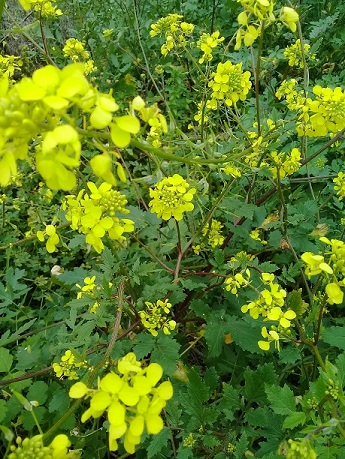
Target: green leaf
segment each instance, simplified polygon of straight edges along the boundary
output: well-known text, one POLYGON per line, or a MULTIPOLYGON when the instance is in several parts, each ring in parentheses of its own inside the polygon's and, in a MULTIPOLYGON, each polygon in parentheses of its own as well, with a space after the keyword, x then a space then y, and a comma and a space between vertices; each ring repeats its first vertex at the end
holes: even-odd
POLYGON ((41 406, 47 399, 47 393, 48 387, 46 383, 42 381, 38 381, 33 383, 30 387, 26 397, 30 402, 33 401, 37 401, 41 406))
POLYGON ((0 422, 2 422, 5 418, 8 410, 6 401, 2 399, 0 399, 0 422))
POLYGON ((133 351, 136 355, 138 359, 141 359, 147 356, 152 350, 155 344, 155 340, 154 338, 150 333, 146 332, 141 332, 143 333, 138 334, 136 338, 136 339, 140 342, 133 347, 133 351))
POLYGON ((266 390, 265 388, 266 393, 271 405, 272 410, 277 414, 284 415, 290 415, 295 412, 296 408, 296 404, 294 395, 292 391, 286 384, 282 387, 280 387, 274 384, 270 386, 266 385, 266 390))
POLYGON ((299 425, 303 425, 305 423, 306 419, 306 414, 303 412, 295 412, 286 417, 283 424, 283 428, 287 429, 292 429, 297 426, 299 425))
POLYGON ((65 389, 61 389, 61 390, 55 393, 51 400, 49 404, 48 409, 50 413, 57 412, 63 412, 67 411, 68 408, 70 403, 70 399, 66 390, 65 389))
POLYGON ((323 331, 322 338, 323 341, 331 345, 339 348, 343 350, 345 350, 345 338, 344 327, 342 326, 332 326, 328 328, 327 328, 323 331))
POLYGON ((238 389, 236 389, 230 384, 223 384, 223 397, 218 407, 219 411, 224 413, 227 420, 231 421, 235 419, 235 411, 241 408, 240 395, 238 389))
POLYGON ((223 348, 224 342, 224 335, 230 331, 226 322, 220 320, 219 316, 215 316, 213 321, 212 319, 207 321, 207 323, 204 336, 208 345, 208 357, 213 358, 218 357, 221 353, 223 348))
POLYGON ((170 336, 164 335, 163 332, 160 332, 157 338, 155 347, 152 352, 151 357, 151 361, 158 363, 163 367, 164 372, 170 376, 173 374, 176 369, 176 363, 179 359, 179 354, 180 344, 174 339, 170 336))
POLYGON ((248 316, 244 316, 240 321, 235 317, 230 317, 228 323, 228 329, 235 343, 235 344, 239 345, 242 349, 253 353, 264 354, 264 352, 258 346, 258 341, 262 339, 261 332, 261 326, 248 316))
POLYGON ((345 352, 338 356, 335 362, 336 368, 337 366, 339 376, 339 380, 340 384, 345 385, 345 352))
POLYGON ((300 289, 298 290, 292 290, 294 291, 288 293, 286 299, 286 304, 287 308, 293 310, 296 314, 297 318, 298 318, 302 317, 306 310, 308 309, 309 305, 302 298, 302 290, 300 289))
POLYGON ((29 329, 34 323, 37 319, 35 318, 26 322, 22 325, 12 334, 11 335, 9 329, 0 339, 0 346, 4 346, 8 344, 17 340, 23 332, 29 329))
POLYGON ((4 348, 0 348, 0 372, 2 372, 6 373, 10 371, 13 362, 13 358, 9 350, 4 348))
POLYGON ((162 448, 166 446, 170 437, 170 430, 165 427, 156 435, 154 435, 147 449, 147 457, 148 459, 152 458, 155 454, 159 453, 162 449, 162 448))
POLYGON ((4 435, 5 438, 8 443, 12 442, 14 435, 12 431, 7 427, 2 425, 0 425, 0 429, 4 435))
POLYGON ((277 376, 275 372, 273 363, 269 363, 258 367, 256 370, 246 369, 244 374, 245 380, 245 391, 248 402, 266 403, 266 399, 265 384, 270 385, 277 383, 277 376))

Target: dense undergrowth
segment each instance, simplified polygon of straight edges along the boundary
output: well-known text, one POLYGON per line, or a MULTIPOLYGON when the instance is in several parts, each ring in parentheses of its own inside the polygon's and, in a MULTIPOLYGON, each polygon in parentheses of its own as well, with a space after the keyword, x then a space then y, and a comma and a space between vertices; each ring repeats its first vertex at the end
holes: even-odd
POLYGON ((4 458, 237 458, 343 458, 345 439, 345 374, 344 293, 345 283, 344 202, 345 192, 344 149, 345 115, 343 7, 334 1, 275 2, 271 0, 94 1, 52 3, 45 0, 0 1, 2 16, 0 71, 0 391, 0 455, 4 458))

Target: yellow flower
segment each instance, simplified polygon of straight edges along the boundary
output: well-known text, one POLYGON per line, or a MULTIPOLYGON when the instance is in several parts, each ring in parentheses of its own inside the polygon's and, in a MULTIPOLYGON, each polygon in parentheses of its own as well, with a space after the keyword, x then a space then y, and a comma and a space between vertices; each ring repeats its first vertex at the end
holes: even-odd
POLYGON ((283 23, 289 27, 292 32, 296 32, 297 28, 297 25, 296 25, 299 20, 299 16, 297 12, 292 8, 288 7, 283 7, 280 13, 280 19, 283 23))
POLYGON ((151 212, 155 213, 164 220, 169 220, 170 218, 174 218, 179 221, 183 218, 183 214, 193 210, 194 206, 191 202, 197 189, 193 188, 189 189, 190 185, 178 174, 174 174, 173 176, 165 178, 158 182, 155 189, 150 189, 150 197, 154 198, 148 203, 151 208, 151 212))
POLYGON ((163 421, 160 414, 166 403, 173 395, 173 389, 171 383, 167 381, 157 385, 163 374, 163 368, 158 363, 151 363, 143 368, 142 363, 137 361, 134 353, 129 353, 117 363, 117 373, 111 372, 105 375, 99 382, 96 390, 88 389, 84 383, 78 382, 71 387, 69 394, 71 398, 81 398, 85 396, 90 396, 90 406, 81 417, 82 422, 86 422, 90 417, 99 418, 106 412, 109 423, 109 451, 116 451, 118 447, 118 439, 124 437, 124 447, 127 453, 134 454, 136 447, 140 442, 145 428, 148 434, 157 434, 163 429, 163 421))
POLYGON ((330 283, 328 283, 325 289, 326 293, 328 297, 327 302, 330 304, 341 304, 343 303, 344 295, 343 291, 340 288, 338 283, 334 282, 330 283))
POLYGON ((159 300, 154 304, 148 302, 144 302, 147 307, 146 311, 139 312, 140 318, 141 316, 141 321, 145 328, 154 336, 158 335, 157 329, 162 329, 165 335, 169 335, 171 330, 174 330, 176 327, 176 322, 173 320, 168 320, 167 315, 171 313, 171 309, 172 305, 167 300, 163 301, 159 300))
POLYGON ((48 237, 46 244, 46 249, 48 253, 52 253, 57 250, 56 247, 59 243, 60 241, 59 237, 56 232, 56 229, 54 225, 47 225, 45 229, 45 231, 37 231, 37 234, 36 232, 37 237, 40 242, 44 242, 45 238, 45 236, 49 236, 48 237))
POLYGON ((315 255, 311 252, 306 252, 302 254, 301 258, 307 266, 305 270, 307 276, 310 277, 322 273, 320 272, 324 272, 328 274, 333 274, 333 271, 329 264, 325 263, 324 258, 323 256, 319 255, 315 255))

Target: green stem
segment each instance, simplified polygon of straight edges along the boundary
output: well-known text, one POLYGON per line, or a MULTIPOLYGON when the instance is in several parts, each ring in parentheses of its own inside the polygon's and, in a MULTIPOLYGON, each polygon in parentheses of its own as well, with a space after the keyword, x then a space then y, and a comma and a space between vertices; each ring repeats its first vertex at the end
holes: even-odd
MULTIPOLYGON (((118 292, 118 305, 115 322, 110 340, 104 355, 97 365, 94 368, 86 383, 87 386, 91 386, 94 381, 98 375, 99 372, 107 362, 110 355, 117 340, 121 321, 122 314, 124 303, 124 285, 126 281, 122 280, 119 285, 118 292)), ((77 409, 82 402, 83 399, 77 399, 72 405, 64 415, 44 434, 44 440, 47 441, 56 431, 77 409)))

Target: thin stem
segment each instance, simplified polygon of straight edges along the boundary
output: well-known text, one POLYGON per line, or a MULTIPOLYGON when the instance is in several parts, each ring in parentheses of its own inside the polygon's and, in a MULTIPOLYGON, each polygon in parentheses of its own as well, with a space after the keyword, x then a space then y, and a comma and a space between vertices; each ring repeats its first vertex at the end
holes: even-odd
POLYGON ((174 272, 174 283, 178 282, 179 274, 180 267, 183 255, 182 246, 180 229, 179 224, 177 220, 175 220, 176 224, 178 241, 177 245, 178 255, 178 256, 175 269, 174 272))
POLYGON ((165 269, 169 272, 173 274, 174 270, 170 268, 155 255, 143 242, 134 235, 130 236, 139 243, 151 256, 153 258, 165 269))
MULTIPOLYGON (((119 285, 118 292, 118 307, 115 322, 110 340, 104 355, 97 365, 94 368, 91 374, 87 380, 86 385, 88 386, 92 385, 92 384, 98 375, 99 372, 103 367, 106 363, 108 358, 110 355, 117 340, 122 314, 124 302, 124 285, 126 281, 122 280, 119 285)), ((77 399, 67 411, 44 435, 44 441, 51 437, 60 426, 74 413, 81 403, 83 399, 77 399)))

